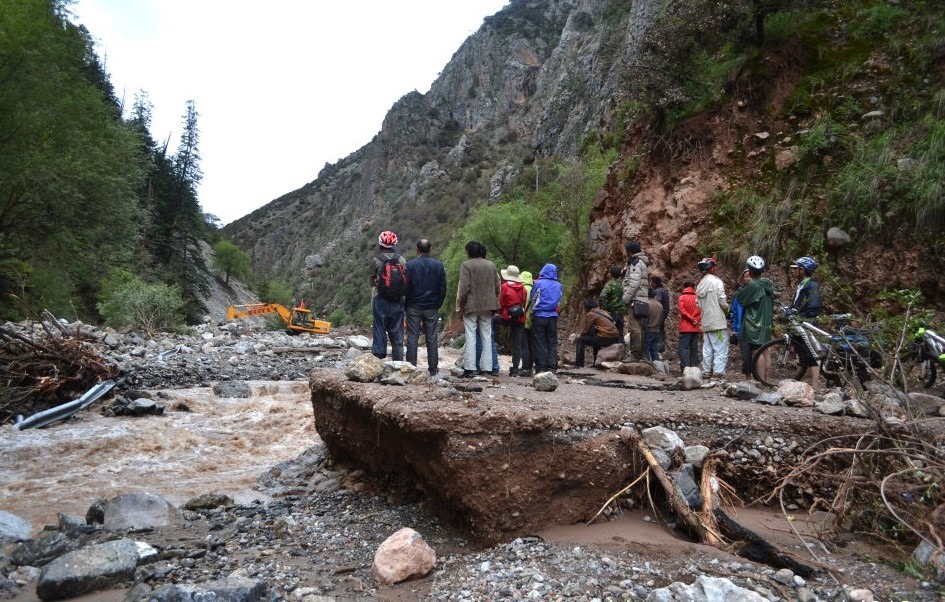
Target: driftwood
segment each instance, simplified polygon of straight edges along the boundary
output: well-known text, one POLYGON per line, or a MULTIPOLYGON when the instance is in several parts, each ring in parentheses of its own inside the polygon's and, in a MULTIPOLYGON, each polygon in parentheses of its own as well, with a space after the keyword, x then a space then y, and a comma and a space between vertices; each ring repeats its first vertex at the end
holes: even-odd
POLYGON ((90 344, 79 340, 83 336, 78 330, 74 333, 61 324, 49 311, 43 313, 42 327, 46 334, 38 336, 28 331, 24 333, 6 325, 0 328, 0 421, 6 421, 17 415, 27 415, 53 407, 80 395, 100 381, 117 377, 119 370, 116 364, 104 360, 90 344))
POLYGON ((804 577, 812 576, 816 570, 781 551, 758 535, 735 522, 720 508, 714 508, 711 481, 714 475, 715 456, 709 455, 703 463, 700 490, 703 502, 703 506, 700 512, 693 511, 683 498, 675 484, 651 452, 638 431, 625 427, 620 433, 622 438, 632 444, 646 460, 649 467, 665 491, 671 508, 689 529, 703 543, 722 549, 728 543, 739 556, 777 568, 787 568, 804 577))
POLYGON ((638 432, 629 428, 625 428, 621 430, 621 436, 628 436, 630 440, 647 461, 653 473, 662 486, 668 498, 670 505, 675 513, 681 518, 686 526, 698 536, 700 541, 708 542, 710 538, 709 533, 709 526, 693 511, 689 507, 670 478, 649 449, 638 432))

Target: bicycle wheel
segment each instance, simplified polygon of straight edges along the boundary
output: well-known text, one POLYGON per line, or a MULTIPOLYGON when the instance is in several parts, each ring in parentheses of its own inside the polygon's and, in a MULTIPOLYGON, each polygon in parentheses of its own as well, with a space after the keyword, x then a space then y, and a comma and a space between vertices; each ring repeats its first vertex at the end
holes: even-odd
POLYGON ((783 338, 778 338, 770 341, 761 346, 754 354, 752 360, 752 373, 755 379, 769 386, 777 386, 780 381, 787 379, 800 380, 807 371, 807 352, 800 343, 794 340, 789 343, 783 338), (767 354, 768 360, 768 369, 767 374, 763 379, 759 367, 759 361, 763 354, 767 354))

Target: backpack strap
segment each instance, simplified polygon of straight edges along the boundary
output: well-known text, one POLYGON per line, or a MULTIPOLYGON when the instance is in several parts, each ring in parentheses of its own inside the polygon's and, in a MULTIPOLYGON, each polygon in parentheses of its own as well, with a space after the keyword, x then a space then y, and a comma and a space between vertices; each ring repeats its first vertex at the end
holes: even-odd
POLYGON ((590 313, 594 313, 603 317, 610 321, 616 327, 616 323, 612 317, 609 312, 603 311, 598 308, 593 308, 590 313))

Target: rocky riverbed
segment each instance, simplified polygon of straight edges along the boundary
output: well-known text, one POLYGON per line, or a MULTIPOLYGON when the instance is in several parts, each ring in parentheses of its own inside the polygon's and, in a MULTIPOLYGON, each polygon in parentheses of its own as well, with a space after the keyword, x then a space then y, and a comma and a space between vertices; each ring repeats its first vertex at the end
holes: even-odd
MULTIPOLYGON (((5 596, 25 600, 36 599, 36 581, 44 563, 67 550, 97 542, 125 537, 149 544, 155 552, 137 564, 130 578, 102 597, 145 601, 159 595, 193 600, 168 585, 206 587, 237 579, 253 585, 232 599, 303 600, 483 600, 506 599, 591 600, 753 599, 750 593, 735 589, 702 597, 662 589, 677 583, 712 592, 714 587, 741 588, 770 600, 843 600, 845 590, 851 599, 938 600, 943 595, 941 583, 914 579, 879 560, 883 553, 850 536, 846 542, 807 540, 818 560, 789 531, 786 517, 766 510, 756 524, 775 524, 766 534, 798 557, 822 567, 819 574, 805 579, 785 569, 775 570, 690 541, 670 528, 669 512, 641 506, 619 508, 594 525, 545 530, 482 549, 436 519, 409 481, 374 476, 332 460, 318 439, 274 466, 258 466, 257 499, 215 499, 208 504, 182 502, 179 523, 115 533, 99 525, 88 526, 78 510, 45 530, 34 524, 27 542, 5 544, 0 562, 0 590, 5 596), (436 566, 427 577, 386 587, 376 582, 370 570, 378 545, 403 526, 415 529, 436 552, 436 566)), ((354 332, 327 337, 293 337, 236 325, 206 325, 187 335, 168 335, 155 339, 89 329, 102 356, 118 364, 126 378, 118 396, 160 398, 159 390, 232 384, 238 388, 243 381, 306 382, 313 368, 340 370, 367 347, 370 340, 354 332)), ((722 398, 726 387, 719 386, 665 395, 655 409, 671 420, 674 405, 722 398)), ((723 430, 762 414, 763 405, 730 398, 729 409, 713 410, 723 430)), ((501 376, 482 385, 502 395, 520 384, 501 376)), ((760 441, 741 451, 747 456, 785 447, 760 441)), ((600 386, 584 385, 588 398, 602 395, 600 386)), ((13 426, 6 425, 0 443, 13 435, 13 426)), ((669 379, 651 381, 654 388, 666 387, 669 379)), ((811 408, 796 408, 816 422, 811 408)), ((450 350, 444 350, 443 362, 451 362, 450 350)), ((109 420, 137 420, 124 415, 109 420)), ((801 508, 795 520, 806 520, 801 508)), ((438 386, 453 387, 448 379, 438 386)), ((86 411, 101 410, 107 402, 86 411)), ((70 428, 68 422, 51 428, 70 428)), ((183 411, 169 406, 164 412, 183 411)))

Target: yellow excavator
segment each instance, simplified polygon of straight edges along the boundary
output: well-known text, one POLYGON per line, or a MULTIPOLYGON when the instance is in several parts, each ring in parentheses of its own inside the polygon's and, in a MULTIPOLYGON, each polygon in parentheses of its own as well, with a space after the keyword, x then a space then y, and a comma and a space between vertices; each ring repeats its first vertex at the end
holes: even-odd
POLYGON ((283 321, 289 334, 297 334, 304 332, 315 334, 329 334, 331 325, 329 321, 314 319, 311 311, 305 305, 304 300, 300 305, 290 310, 281 304, 269 303, 249 304, 230 306, 227 312, 227 319, 236 319, 253 316, 260 316, 270 314, 277 314, 283 321))

